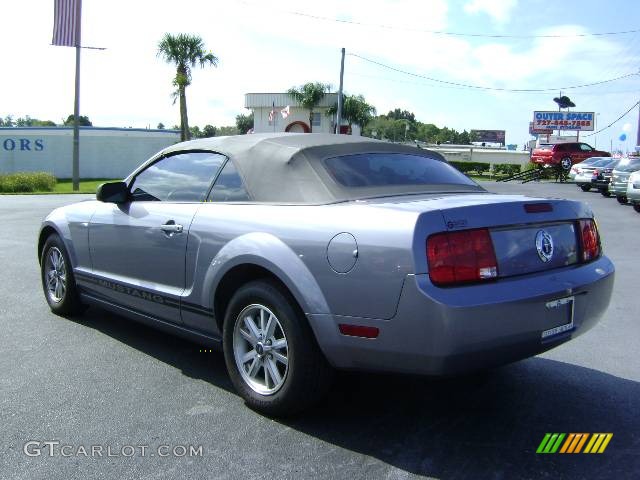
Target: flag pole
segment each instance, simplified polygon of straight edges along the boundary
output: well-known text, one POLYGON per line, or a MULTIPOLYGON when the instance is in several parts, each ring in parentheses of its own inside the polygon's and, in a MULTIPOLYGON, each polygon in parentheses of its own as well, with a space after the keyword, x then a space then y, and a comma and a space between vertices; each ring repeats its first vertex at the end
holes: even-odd
POLYGON ((81 8, 82 0, 78 0, 76 4, 76 33, 75 37, 76 43, 76 58, 74 111, 73 142, 73 153, 72 176, 73 191, 79 191, 79 102, 80 80, 80 63, 81 41, 81 8))
POLYGON ((341 59, 340 78, 339 83, 338 102, 336 120, 336 128, 335 133, 339 134, 341 133, 340 129, 342 117, 343 103, 343 84, 344 68, 345 52, 345 48, 341 48, 341 59))

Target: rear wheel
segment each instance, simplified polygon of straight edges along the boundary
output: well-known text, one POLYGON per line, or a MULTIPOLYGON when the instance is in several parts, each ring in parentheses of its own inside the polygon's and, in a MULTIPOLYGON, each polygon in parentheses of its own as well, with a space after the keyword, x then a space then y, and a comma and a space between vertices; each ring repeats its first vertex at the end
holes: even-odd
POLYGON ((583 190, 581 191, 587 192, 591 189, 590 185, 581 184, 580 187, 583 190))
POLYGON ((223 342, 226 365, 233 384, 248 406, 267 415, 281 416, 294 413, 310 406, 323 398, 330 385, 331 369, 320 350, 305 317, 289 293, 274 282, 264 281, 254 281, 243 286, 233 295, 226 312, 223 329, 223 342))
POLYGON ((52 312, 58 315, 67 316, 81 312, 84 308, 80 301, 70 260, 63 242, 57 234, 52 234, 47 239, 42 250, 41 261, 41 277, 44 294, 48 304, 52 312))
POLYGON ((561 159, 560 164, 561 168, 567 172, 571 169, 572 163, 572 161, 570 157, 566 157, 561 159))
POLYGON ((634 210, 639 213, 640 213, 640 205, 639 203, 635 203, 633 206, 634 210))
POLYGON ((600 193, 605 197, 607 197, 607 198, 611 196, 611 193, 606 189, 600 189, 600 193))
POLYGON ((626 196, 616 196, 617 201, 621 204, 625 204, 627 203, 627 199, 626 196))

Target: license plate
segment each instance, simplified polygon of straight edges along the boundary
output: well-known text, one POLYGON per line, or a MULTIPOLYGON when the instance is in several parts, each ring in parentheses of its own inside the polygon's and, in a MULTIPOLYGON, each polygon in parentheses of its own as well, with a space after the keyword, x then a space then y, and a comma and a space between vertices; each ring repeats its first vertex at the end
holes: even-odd
POLYGON ((571 296, 548 302, 545 305, 548 310, 560 309, 566 311, 566 323, 557 326, 543 331, 540 337, 544 340, 562 333, 572 330, 574 327, 574 304, 575 298, 571 296))

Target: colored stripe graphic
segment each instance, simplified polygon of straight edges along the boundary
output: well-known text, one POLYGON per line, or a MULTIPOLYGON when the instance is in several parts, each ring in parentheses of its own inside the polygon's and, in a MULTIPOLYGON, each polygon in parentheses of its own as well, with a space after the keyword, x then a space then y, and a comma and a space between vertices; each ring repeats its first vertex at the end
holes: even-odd
POLYGON ((556 453, 560 445, 566 434, 564 433, 547 433, 540 444, 535 453, 556 453))
POLYGON ((606 448, 611 440, 613 433, 595 433, 592 437, 584 451, 584 453, 603 453, 606 448))
POLYGON ((546 433, 536 451, 539 454, 552 454, 557 453, 564 454, 581 453, 585 443, 588 443, 583 453, 603 453, 613 437, 613 433, 596 433, 592 434, 586 433, 569 433, 568 435, 564 433, 546 433))

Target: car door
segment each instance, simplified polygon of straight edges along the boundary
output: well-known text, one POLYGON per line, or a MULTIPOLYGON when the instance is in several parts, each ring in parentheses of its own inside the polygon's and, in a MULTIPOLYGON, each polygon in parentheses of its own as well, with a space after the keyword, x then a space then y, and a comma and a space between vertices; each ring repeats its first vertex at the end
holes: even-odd
POLYGON ((95 292, 115 304, 174 323, 180 323, 180 299, 185 287, 185 258, 189 228, 196 212, 205 200, 213 181, 225 159, 223 155, 207 152, 181 152, 158 159, 136 174, 129 185, 129 201, 121 204, 100 203, 90 222, 89 239, 95 292))

